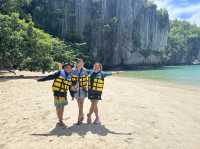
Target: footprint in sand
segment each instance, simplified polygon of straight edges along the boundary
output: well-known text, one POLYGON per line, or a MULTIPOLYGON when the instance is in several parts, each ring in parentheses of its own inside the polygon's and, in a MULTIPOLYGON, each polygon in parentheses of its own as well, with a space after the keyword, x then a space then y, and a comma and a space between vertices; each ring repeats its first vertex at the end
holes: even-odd
POLYGON ((0 149, 4 149, 5 145, 6 144, 0 144, 0 149))
POLYGON ((7 124, 7 121, 4 120, 4 121, 0 123, 1 126, 3 126, 7 124))
POLYGON ((71 117, 67 117, 63 119, 66 121, 70 119, 70 118, 71 117))
POLYGON ((101 138, 99 138, 99 142, 106 142, 106 140, 101 138))
POLYGON ((46 116, 47 118, 50 113, 50 111, 46 111, 42 116, 41 118, 44 119, 46 119, 46 116))
POLYGON ((129 144, 133 142, 134 138, 126 138, 124 141, 129 144))

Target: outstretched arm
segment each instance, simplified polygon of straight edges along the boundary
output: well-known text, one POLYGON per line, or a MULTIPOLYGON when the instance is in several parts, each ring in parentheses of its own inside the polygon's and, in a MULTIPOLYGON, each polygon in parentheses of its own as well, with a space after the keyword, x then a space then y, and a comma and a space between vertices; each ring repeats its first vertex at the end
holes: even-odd
POLYGON ((60 71, 59 71, 55 73, 42 78, 37 80, 37 81, 41 82, 42 81, 47 81, 52 80, 56 78, 60 75, 60 71))
POLYGON ((89 74, 94 71, 91 69, 86 69, 87 74, 89 74))
POLYGON ((119 72, 104 72, 103 70, 103 74, 105 78, 106 77, 114 75, 119 74, 119 72))
POLYGON ((105 71, 102 72, 104 77, 112 76, 112 72, 103 72, 105 71))

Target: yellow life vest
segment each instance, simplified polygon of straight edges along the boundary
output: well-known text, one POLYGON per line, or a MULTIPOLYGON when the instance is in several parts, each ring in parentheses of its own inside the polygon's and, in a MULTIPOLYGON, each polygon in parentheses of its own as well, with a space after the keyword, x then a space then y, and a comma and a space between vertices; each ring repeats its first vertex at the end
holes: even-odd
POLYGON ((80 87, 84 88, 88 88, 87 87, 88 82, 87 84, 88 80, 88 79, 87 75, 84 75, 79 78, 78 76, 73 75, 72 78, 72 84, 76 84, 78 80, 79 82, 80 87))
POLYGON ((71 80, 66 80, 65 77, 61 76, 57 77, 54 81, 52 86, 52 90, 55 91, 63 93, 67 93, 68 90, 72 83, 71 80))
POLYGON ((103 75, 101 78, 96 78, 92 79, 89 77, 88 81, 89 79, 88 84, 88 89, 90 89, 94 91, 98 91, 98 92, 102 93, 104 85, 104 80, 103 75))

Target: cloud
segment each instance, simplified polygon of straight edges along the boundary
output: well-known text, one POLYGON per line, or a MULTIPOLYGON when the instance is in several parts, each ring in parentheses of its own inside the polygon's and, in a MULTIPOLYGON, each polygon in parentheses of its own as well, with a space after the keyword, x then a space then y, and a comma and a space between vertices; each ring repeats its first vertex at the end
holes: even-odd
POLYGON ((189 21, 193 24, 198 24, 196 25, 200 26, 200 12, 194 15, 189 19, 187 20, 189 21))
POLYGON ((167 9, 169 13, 170 19, 176 19, 185 20, 197 25, 200 26, 200 4, 199 0, 150 0, 153 1, 156 5, 157 3, 158 8, 165 8, 167 9))
POLYGON ((158 7, 161 8, 167 8, 171 5, 168 5, 174 0, 149 0, 155 3, 155 5, 156 3, 158 7))

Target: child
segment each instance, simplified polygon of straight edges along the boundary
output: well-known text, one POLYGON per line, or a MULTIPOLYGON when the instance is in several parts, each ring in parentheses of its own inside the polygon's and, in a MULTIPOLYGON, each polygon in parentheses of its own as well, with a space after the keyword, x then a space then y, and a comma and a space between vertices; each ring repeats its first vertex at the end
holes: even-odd
POLYGON ((93 112, 95 113, 95 117, 94 124, 101 124, 100 119, 98 113, 98 107, 97 105, 99 100, 102 100, 101 96, 102 94, 104 83, 104 78, 107 76, 109 76, 113 74, 108 72, 107 73, 102 71, 102 65, 99 63, 95 63, 93 67, 93 71, 90 72, 88 79, 88 99, 90 99, 91 103, 90 109, 88 114, 87 115, 87 123, 90 124, 91 122, 91 116, 93 112))
POLYGON ((54 80, 52 87, 53 92, 54 96, 54 102, 56 109, 57 116, 59 121, 57 124, 59 126, 65 126, 65 123, 64 125, 63 120, 64 106, 68 104, 67 97, 67 92, 69 89, 71 85, 71 76, 72 68, 73 66, 69 63, 67 63, 63 65, 63 69, 53 74, 38 80, 39 81, 43 81, 54 80))
POLYGON ((82 123, 84 119, 83 107, 84 105, 84 100, 87 96, 87 89, 88 73, 86 69, 84 67, 84 63, 83 59, 79 59, 77 63, 76 68, 73 69, 72 74, 72 85, 71 90, 74 94, 75 99, 76 98, 78 105, 78 111, 79 109, 78 114, 79 112, 78 117, 78 121, 77 123, 78 125, 82 123))

